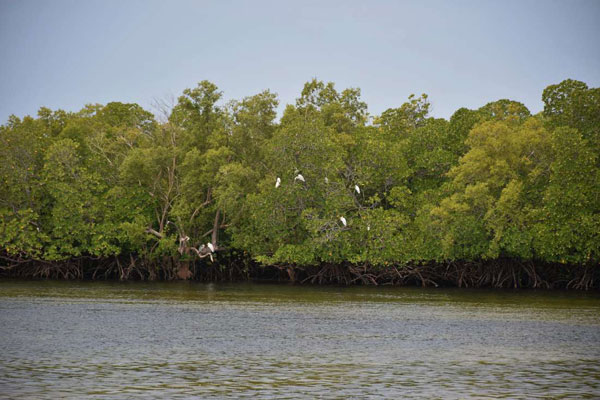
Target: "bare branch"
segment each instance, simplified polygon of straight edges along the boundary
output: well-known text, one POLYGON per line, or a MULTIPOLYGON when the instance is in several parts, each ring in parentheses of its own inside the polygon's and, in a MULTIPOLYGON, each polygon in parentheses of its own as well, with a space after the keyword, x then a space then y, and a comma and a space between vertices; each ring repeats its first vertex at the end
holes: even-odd
POLYGON ((161 239, 163 238, 163 234, 157 231, 150 227, 149 227, 147 228, 146 228, 145 232, 153 235, 161 239))

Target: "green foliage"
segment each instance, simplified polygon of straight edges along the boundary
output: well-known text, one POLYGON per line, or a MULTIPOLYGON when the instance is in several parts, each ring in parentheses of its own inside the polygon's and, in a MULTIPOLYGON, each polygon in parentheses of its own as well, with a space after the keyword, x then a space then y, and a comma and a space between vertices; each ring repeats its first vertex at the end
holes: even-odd
POLYGON ((590 89, 585 83, 568 79, 556 85, 551 85, 546 88, 543 93, 542 98, 545 104, 543 113, 552 129, 562 126, 569 126, 579 131, 584 138, 590 140, 596 145, 600 144, 599 140, 600 132, 600 88, 596 88, 590 89))
POLYGON ((553 161, 550 166, 550 177, 544 191, 543 203, 538 212, 541 222, 536 225, 536 244, 539 252, 544 258, 559 262, 582 263, 598 260, 600 255, 600 170, 598 166, 598 152, 593 149, 580 133, 572 128, 562 127, 554 130, 552 139, 553 161))
POLYGON ((213 83, 202 81, 194 88, 185 90, 162 123, 137 104, 88 105, 75 114, 41 108, 36 118, 11 116, 0 132, 0 257, 11 260, 64 260, 79 257, 103 258, 130 253, 151 264, 196 258, 207 241, 219 249, 235 250, 263 263, 305 265, 353 263, 372 267, 438 261, 495 259, 504 257, 562 263, 596 265, 600 259, 600 90, 570 79, 543 90, 544 112, 535 116, 520 102, 502 99, 475 110, 461 108, 448 120, 431 118, 428 96, 410 96, 405 103, 371 118, 357 88, 337 90, 332 82, 308 81, 294 105, 288 105, 277 122, 278 97, 270 91, 222 104, 222 94, 213 83))
POLYGON ((448 186, 451 192, 431 213, 439 227, 444 251, 447 257, 472 259, 480 257, 495 258, 501 256, 521 257, 527 259, 533 257, 531 226, 529 213, 532 208, 539 206, 543 187, 547 183, 550 154, 550 136, 537 119, 529 119, 522 123, 517 119, 485 121, 472 129, 466 141, 470 149, 460 160, 459 164, 450 170, 448 174, 452 179, 448 186))

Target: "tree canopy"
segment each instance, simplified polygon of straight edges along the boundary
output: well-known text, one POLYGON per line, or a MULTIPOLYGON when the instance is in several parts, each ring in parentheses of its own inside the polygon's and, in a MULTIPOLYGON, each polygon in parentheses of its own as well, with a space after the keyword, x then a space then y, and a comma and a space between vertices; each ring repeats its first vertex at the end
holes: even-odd
POLYGON ((55 262, 84 257, 95 259, 128 256, 160 270, 165 261, 203 265, 219 262, 222 253, 235 254, 264 264, 289 265, 352 264, 372 268, 392 264, 399 266, 431 262, 487 260, 506 258, 567 264, 573 267, 598 264, 600 255, 600 90, 570 79, 548 87, 543 91, 544 112, 534 115, 520 102, 502 99, 474 110, 461 108, 448 120, 430 117, 428 96, 410 96, 404 104, 371 117, 357 87, 338 91, 334 84, 314 80, 307 82, 295 104, 286 106, 279 120, 277 116, 278 97, 268 90, 236 101, 224 102, 217 86, 206 81, 184 91, 162 122, 136 104, 115 103, 88 105, 77 113, 41 108, 36 117, 11 117, 0 129, 0 254, 5 263, 33 260, 55 262))

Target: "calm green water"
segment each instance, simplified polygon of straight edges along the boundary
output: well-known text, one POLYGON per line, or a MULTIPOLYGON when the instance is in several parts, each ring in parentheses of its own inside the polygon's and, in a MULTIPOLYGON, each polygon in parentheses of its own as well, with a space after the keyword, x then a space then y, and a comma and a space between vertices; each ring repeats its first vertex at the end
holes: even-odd
POLYGON ((29 282, 0 281, 0 398, 62 398, 119 399, 142 398, 382 398, 485 398, 574 398, 600 398, 600 296, 596 293, 522 291, 518 292, 397 288, 324 288, 250 284, 232 285, 205 285, 193 283, 167 283, 29 282))

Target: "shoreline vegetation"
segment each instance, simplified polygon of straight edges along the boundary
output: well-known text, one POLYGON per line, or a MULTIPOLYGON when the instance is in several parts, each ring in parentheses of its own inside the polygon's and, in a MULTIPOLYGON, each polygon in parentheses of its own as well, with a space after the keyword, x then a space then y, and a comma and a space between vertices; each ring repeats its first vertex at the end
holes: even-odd
POLYGON ((264 280, 319 284, 405 285, 470 287, 600 289, 600 90, 571 79, 547 87, 543 92, 544 111, 534 115, 520 102, 502 99, 473 110, 461 107, 449 120, 430 117, 428 96, 410 96, 402 106, 371 116, 356 87, 338 91, 333 84, 314 80, 306 83, 295 105, 288 105, 277 121, 278 96, 268 90, 238 101, 223 102, 220 90, 207 80, 186 91, 172 104, 158 103, 156 116, 133 103, 87 104, 79 113, 40 108, 37 117, 11 118, 0 129, 0 277, 77 279, 154 280, 191 279, 205 281, 264 280))
POLYGON ((562 264, 541 264, 510 259, 481 262, 457 262, 439 263, 433 262, 416 265, 359 266, 346 263, 308 266, 286 265, 261 265, 255 262, 240 263, 238 259, 222 263, 206 265, 170 260, 167 265, 157 269, 153 266, 149 268, 125 257, 101 260, 81 259, 58 262, 43 262, 29 261, 17 266, 5 267, 0 278, 33 279, 137 281, 167 281, 187 279, 202 282, 261 282, 321 285, 361 285, 374 286, 383 285, 433 287, 484 288, 507 289, 552 289, 599 290, 600 270, 594 266, 573 267, 562 264))

